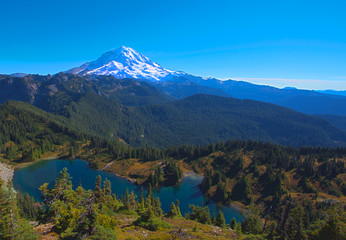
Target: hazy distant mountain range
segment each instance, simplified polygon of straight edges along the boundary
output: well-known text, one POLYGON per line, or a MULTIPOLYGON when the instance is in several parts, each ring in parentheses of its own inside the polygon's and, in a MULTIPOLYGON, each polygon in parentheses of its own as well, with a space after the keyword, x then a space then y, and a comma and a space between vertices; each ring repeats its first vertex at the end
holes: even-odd
POLYGON ((346 96, 346 90, 341 91, 331 90, 317 90, 320 92, 327 94, 337 95, 346 96))

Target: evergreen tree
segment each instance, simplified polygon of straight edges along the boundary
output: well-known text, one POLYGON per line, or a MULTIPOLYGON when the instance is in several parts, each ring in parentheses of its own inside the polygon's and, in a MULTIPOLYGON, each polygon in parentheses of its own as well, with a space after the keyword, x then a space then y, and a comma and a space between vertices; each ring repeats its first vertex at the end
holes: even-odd
POLYGON ((251 203, 251 192, 252 194, 251 188, 249 184, 248 180, 244 175, 240 180, 234 187, 232 190, 231 198, 235 201, 241 201, 247 204, 251 203))
POLYGON ((166 214, 166 217, 168 217, 172 218, 177 216, 177 212, 176 205, 172 202, 170 207, 170 211, 166 214))
POLYGON ((42 209, 40 205, 34 201, 33 197, 29 196, 26 192, 23 196, 19 191, 17 194, 17 202, 20 213, 20 216, 24 217, 29 220, 37 220, 42 212, 42 209))
POLYGON ((187 214, 186 217, 188 219, 197 221, 204 224, 210 224, 211 222, 210 216, 209 209, 206 205, 206 207, 200 206, 190 205, 191 210, 192 208, 192 213, 187 214))
POLYGON ((230 225, 231 229, 235 230, 237 225, 236 219, 234 218, 232 218, 231 223, 230 225))
POLYGON ((218 210, 218 215, 216 219, 216 225, 222 227, 223 229, 226 225, 226 223, 224 215, 221 210, 218 210))
POLYGON ((327 212, 328 216, 326 220, 316 234, 315 234, 311 237, 314 239, 320 240, 325 239, 342 240, 346 239, 346 213, 344 207, 342 204, 338 204, 331 209, 327 212))
POLYGON ((112 192, 111 187, 111 182, 107 179, 106 178, 103 184, 103 194, 106 196, 111 196, 112 192))
POLYGON ((226 190, 225 184, 219 183, 217 186, 217 187, 214 197, 215 201, 219 201, 220 202, 224 201, 228 198, 228 194, 226 190))
POLYGON ((200 185, 201 189, 203 192, 207 192, 210 188, 212 185, 211 173, 208 171, 204 177, 202 183, 200 185))
POLYGON ((101 199, 102 195, 102 186, 101 188, 102 179, 100 175, 99 174, 96 178, 95 186, 94 191, 95 197, 97 200, 98 202, 101 199))
POLYGON ((5 185, 0 183, 0 206, 1 204, 0 213, 0 239, 9 240, 31 240, 38 239, 37 234, 32 231, 32 227, 24 220, 20 219, 19 215, 19 211, 17 205, 16 195, 14 189, 9 185, 5 185))
POLYGON ((175 206, 176 204, 176 213, 177 217, 182 217, 181 211, 180 208, 180 202, 177 198, 176 202, 175 206))
POLYGON ((130 208, 130 195, 127 187, 125 194, 124 201, 124 203, 125 209, 129 210, 130 208))
POLYGON ((243 233, 250 234, 260 234, 262 230, 263 226, 259 214, 258 210, 253 204, 249 207, 249 211, 246 213, 244 222, 242 224, 242 229, 243 233))
POLYGON ((139 201, 138 208, 137 212, 140 213, 144 212, 145 208, 145 202, 143 190, 143 187, 141 187, 140 196, 139 201))
POLYGON ((211 223, 215 225, 216 223, 215 211, 214 211, 211 218, 211 223))

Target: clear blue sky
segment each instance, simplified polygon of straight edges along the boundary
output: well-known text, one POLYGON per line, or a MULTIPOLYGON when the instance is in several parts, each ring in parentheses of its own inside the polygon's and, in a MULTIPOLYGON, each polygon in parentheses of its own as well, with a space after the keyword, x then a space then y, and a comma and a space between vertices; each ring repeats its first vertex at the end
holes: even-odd
POLYGON ((259 0, 198 1, 188 0, 128 0, 124 1, 110 0, 91 1, 87 0, 29 0, 13 0, 1 2, 0 27, 0 73, 21 72, 47 74, 65 70, 96 58, 104 52, 122 45, 131 47, 167 68, 174 70, 181 70, 198 76, 239 79, 281 87, 288 86, 311 89, 346 89, 346 1, 340 0, 316 1, 300 0, 277 0, 273 1, 259 0))

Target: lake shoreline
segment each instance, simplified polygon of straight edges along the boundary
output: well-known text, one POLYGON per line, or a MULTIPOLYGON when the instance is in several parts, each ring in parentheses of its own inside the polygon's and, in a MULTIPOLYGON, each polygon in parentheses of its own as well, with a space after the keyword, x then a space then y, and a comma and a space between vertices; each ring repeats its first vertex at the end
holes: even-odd
MULTIPOLYGON (((14 171, 24 168, 31 165, 42 161, 55 160, 67 160, 66 156, 53 155, 51 156, 45 157, 31 162, 21 163, 14 167, 13 170, 11 180, 12 181, 14 171)), ((106 168, 96 168, 89 166, 90 161, 86 160, 77 158, 76 159, 83 161, 88 162, 88 166, 89 168, 113 174, 115 176, 125 180, 131 183, 132 184, 139 186, 146 186, 142 184, 138 184, 138 183, 137 179, 135 179, 125 176, 123 176, 119 174, 109 170, 106 168)), ((237 203, 233 203, 225 205, 216 202, 216 206, 217 205, 224 207, 228 207, 237 209, 240 212, 245 212, 246 210, 242 204, 237 203)), ((202 177, 204 176, 196 172, 190 170, 184 172, 182 177, 178 184, 174 185, 173 187, 180 184, 181 182, 184 178, 195 177, 202 177)), ((206 197, 211 200, 210 198, 204 195, 206 197)), ((165 186, 161 186, 159 187, 163 187, 165 186)))
POLYGON ((55 156, 51 156, 35 160, 36 161, 26 162, 17 164, 14 168, 14 170, 20 169, 31 165, 41 161, 52 160, 56 159, 60 160, 64 160, 57 155, 53 155, 55 156))
MULTIPOLYGON (((46 158, 23 165, 19 168, 17 168, 18 174, 14 174, 13 183, 19 189, 23 187, 22 191, 30 193, 33 197, 38 199, 40 194, 37 190, 44 182, 52 182, 56 175, 65 167, 71 166, 70 172, 74 187, 81 185, 87 189, 93 189, 95 176, 100 175, 103 179, 108 178, 112 183, 114 193, 121 197, 125 192, 125 189, 129 189, 129 191, 137 191, 138 195, 140 187, 127 179, 112 172, 93 168, 89 165, 89 161, 78 159, 60 159, 58 158, 52 159, 46 158), (38 185, 37 183, 38 178, 43 180, 38 185), (37 166, 30 167, 31 164, 37 164, 37 166), (49 160, 54 161, 51 164, 49 160), (48 162, 41 162, 45 160, 48 162)), ((230 222, 232 219, 233 213, 237 220, 243 221, 243 211, 236 205, 225 205, 219 204, 204 196, 200 190, 199 185, 203 178, 203 176, 193 171, 186 171, 183 176, 181 183, 174 186, 163 186, 154 192, 163 200, 164 211, 169 211, 170 203, 178 198, 181 203, 186 202, 180 207, 184 213, 190 212, 189 205, 191 204, 199 206, 202 202, 209 206, 211 213, 217 211, 217 209, 222 209, 230 214, 232 214, 227 221, 230 222)))

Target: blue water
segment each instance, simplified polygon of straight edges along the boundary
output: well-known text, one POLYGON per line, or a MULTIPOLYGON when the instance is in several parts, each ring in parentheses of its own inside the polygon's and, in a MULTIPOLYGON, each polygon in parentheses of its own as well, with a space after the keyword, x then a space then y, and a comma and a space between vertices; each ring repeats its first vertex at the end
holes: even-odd
MULTIPOLYGON (((133 191, 139 196, 141 187, 134 184, 122 178, 118 177, 111 173, 93 169, 88 167, 88 162, 77 159, 75 160, 47 160, 38 162, 15 171, 13 179, 13 184, 15 188, 23 193, 27 193, 34 197, 36 200, 40 200, 41 195, 38 188, 45 183, 49 183, 49 187, 53 187, 55 179, 61 170, 66 167, 72 179, 73 186, 76 187, 80 185, 86 189, 93 189, 97 176, 100 175, 104 181, 105 177, 112 182, 112 191, 119 197, 125 194, 126 190, 133 191)), ((243 221, 244 217, 237 208, 229 207, 224 207, 216 205, 214 201, 209 200, 204 197, 198 186, 203 179, 203 176, 197 175, 193 175, 184 178, 178 186, 164 187, 153 189, 153 193, 160 198, 162 205, 163 212, 169 211, 171 203, 178 199, 180 202, 181 211, 183 215, 191 210, 189 204, 208 206, 212 214, 215 210, 216 215, 219 208, 221 209, 225 216, 227 222, 230 223, 233 217, 238 221, 243 221)))

